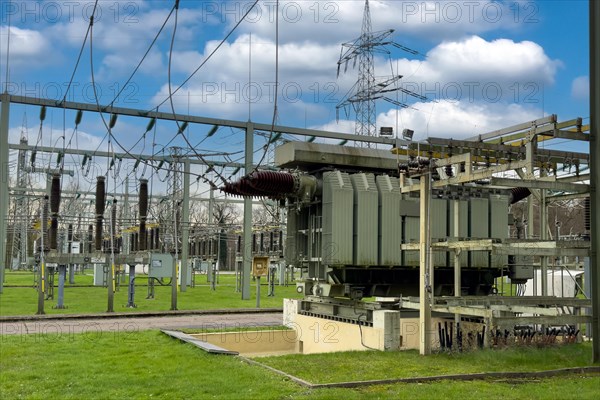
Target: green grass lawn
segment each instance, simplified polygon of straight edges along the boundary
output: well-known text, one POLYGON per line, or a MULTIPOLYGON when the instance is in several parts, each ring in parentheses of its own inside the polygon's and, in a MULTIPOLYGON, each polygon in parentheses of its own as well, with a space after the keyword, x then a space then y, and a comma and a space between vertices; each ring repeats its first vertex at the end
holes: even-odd
MULTIPOLYGON (((144 331, 137 334, 118 333, 30 336, 0 336, 0 399, 36 398, 65 399, 122 399, 129 398, 202 399, 208 398, 227 399, 411 399, 451 398, 468 399, 550 399, 595 399, 600 389, 600 378, 597 374, 522 381, 491 381, 459 382, 445 381, 427 384, 400 384, 366 387, 358 389, 308 389, 297 385, 261 367, 248 365, 235 357, 208 354, 192 346, 172 339, 156 331, 144 331)), ((495 357, 485 352, 447 356, 419 357, 413 353, 376 353, 368 352, 302 357, 298 356, 292 372, 301 376, 305 370, 320 370, 324 375, 333 366, 336 379, 347 381, 357 377, 356 371, 370 364, 393 366, 398 373, 411 366, 406 363, 416 363, 411 373, 425 374, 439 364, 447 364, 448 369, 458 368, 465 370, 468 364, 476 364, 485 371, 490 359, 497 359, 494 365, 511 370, 527 370, 543 365, 543 369, 565 367, 582 360, 583 353, 590 353, 589 345, 572 345, 545 355, 535 356, 526 352, 526 361, 533 357, 534 362, 515 363, 515 355, 505 351, 497 352, 495 357), (565 355, 573 352, 574 361, 565 360, 565 355), (545 356, 548 364, 542 364, 545 356)), ((380 371, 382 377, 389 371, 380 371)))
MULTIPOLYGON (((196 310, 242 308, 254 308, 256 304, 256 291, 255 282, 251 282, 251 300, 241 300, 241 293, 235 291, 235 275, 221 274, 219 278, 219 283, 215 291, 211 290, 210 286, 206 281, 206 275, 197 275, 195 288, 189 287, 186 292, 178 292, 178 300, 177 309, 182 310, 196 310)), ((78 274, 76 280, 77 285, 65 285, 65 305, 69 308, 60 310, 52 308, 56 306, 57 292, 56 288, 54 299, 45 302, 45 314, 70 314, 103 313, 107 308, 107 288, 99 287, 83 287, 82 284, 92 284, 92 277, 78 274), (84 283, 88 278, 90 283, 84 283)), ((11 272, 7 274, 5 291, 0 297, 0 316, 19 315, 34 315, 37 310, 37 291, 32 287, 10 287, 16 285, 21 286, 25 283, 32 286, 33 278, 33 273, 11 272)), ((155 286, 155 299, 147 299, 147 279, 142 275, 136 281, 135 301, 138 308, 126 308, 127 300, 127 285, 123 283, 114 296, 114 308, 115 312, 162 311, 169 310, 171 306, 171 286, 155 286)), ((275 307, 282 308, 282 298, 298 298, 294 284, 287 286, 275 286, 275 297, 267 297, 268 289, 266 285, 261 285, 261 308, 275 307)))
MULTIPOLYGON (((34 287, 34 274, 29 271, 8 271, 7 269, 5 277, 5 286, 9 287, 14 286, 21 286, 34 287)), ((93 275, 91 270, 88 269, 83 273, 78 272, 74 275, 76 284, 72 285, 68 283, 68 274, 67 277, 66 286, 76 286, 93 285, 93 275)), ((58 285, 58 275, 55 275, 55 285, 58 285)))
POLYGON ((441 375, 503 371, 539 371, 559 368, 576 367, 591 365, 591 343, 585 343, 544 348, 520 347, 497 350, 484 350, 461 353, 441 353, 423 357, 415 350, 395 352, 343 352, 330 354, 290 355, 260 358, 260 362, 297 376, 313 383, 326 383, 359 380, 369 380, 441 375))

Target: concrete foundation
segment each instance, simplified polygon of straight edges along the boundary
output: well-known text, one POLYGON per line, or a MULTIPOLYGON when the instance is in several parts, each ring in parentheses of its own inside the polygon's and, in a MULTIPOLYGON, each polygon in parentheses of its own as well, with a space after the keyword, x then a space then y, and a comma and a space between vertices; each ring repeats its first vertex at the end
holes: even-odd
MULTIPOLYGON (((357 324, 337 321, 299 314, 300 302, 294 299, 284 299, 284 307, 283 324, 297 332, 297 353, 307 354, 346 351, 377 350, 386 351, 419 349, 420 332, 419 319, 414 317, 402 318, 400 311, 380 310, 373 312, 373 326, 361 326, 357 324)), ((429 334, 432 344, 432 349, 439 348, 438 331, 438 324, 453 323, 453 319, 432 318, 429 334)))
POLYGON ((248 357, 271 356, 297 353, 297 333, 293 330, 241 330, 233 332, 223 332, 192 334, 190 336, 228 350, 237 352, 242 355, 248 357))

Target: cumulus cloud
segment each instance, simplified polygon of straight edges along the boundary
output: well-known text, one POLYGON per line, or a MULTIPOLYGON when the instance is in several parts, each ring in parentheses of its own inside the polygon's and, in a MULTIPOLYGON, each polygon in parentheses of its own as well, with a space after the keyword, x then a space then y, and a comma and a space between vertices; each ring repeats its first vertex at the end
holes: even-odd
MULTIPOLYGON (((376 75, 402 74, 402 87, 427 96, 428 100, 414 103, 415 99, 401 94, 398 99, 413 107, 401 111, 402 119, 412 126, 429 127, 429 131, 443 133, 436 115, 429 117, 430 108, 443 112, 453 125, 445 130, 452 134, 489 128, 505 112, 512 112, 516 120, 528 119, 541 99, 542 86, 554 84, 561 62, 550 58, 538 43, 505 39, 487 40, 477 35, 494 30, 512 29, 524 23, 525 12, 516 20, 512 7, 526 7, 524 2, 410 2, 370 1, 374 30, 396 28, 398 34, 426 38, 437 43, 422 59, 376 59, 376 75)), ((329 1, 282 1, 280 13, 279 82, 279 122, 287 126, 292 119, 297 124, 304 119, 306 125, 326 125, 337 131, 350 131, 352 116, 341 114, 342 123, 332 125, 326 122, 335 120, 335 107, 353 86, 358 73, 350 65, 347 72, 336 78, 336 65, 340 52, 340 43, 358 36, 362 22, 364 1, 333 2, 329 1)), ((261 14, 249 14, 248 20, 241 24, 238 36, 223 45, 210 61, 174 97, 176 111, 236 119, 247 119, 250 101, 254 120, 269 121, 273 111, 275 71, 274 19, 268 2, 260 2, 261 14), (249 84, 249 50, 250 32, 252 32, 252 78, 249 84)), ((102 83, 111 79, 122 82, 136 65, 169 12, 167 5, 149 6, 149 2, 136 2, 133 17, 122 12, 117 20, 106 10, 102 22, 94 25, 94 47, 97 52, 95 65, 96 79, 102 83)), ((173 90, 203 62, 220 41, 207 38, 218 38, 242 16, 246 2, 203 2, 191 8, 180 8, 176 45, 173 57, 173 90)), ((172 26, 172 20, 140 71, 139 83, 152 76, 150 103, 156 105, 168 97, 166 66, 172 26)), ((44 26, 34 33, 41 39, 35 43, 61 42, 72 50, 79 49, 87 28, 84 18, 44 26)), ((378 103, 378 123, 396 127, 394 110, 387 111, 391 105, 378 103)), ((89 67, 85 66, 78 77, 89 75, 89 67)), ((31 52, 23 55, 30 63, 34 56, 31 52)), ((508 115, 497 124, 504 127, 513 121, 504 122, 508 115)))
MULTIPOLYGON (((461 40, 443 42, 428 52, 424 61, 403 59, 397 60, 394 66, 400 75, 405 75, 401 82, 405 88, 424 95, 431 99, 526 103, 533 104, 541 101, 543 87, 554 83, 556 74, 562 63, 558 60, 550 59, 542 47, 531 41, 516 42, 508 39, 500 39, 489 41, 477 36, 472 36, 461 40)), ((379 69, 384 70, 386 66, 380 65, 379 69)))
POLYGON ((49 57, 51 49, 50 43, 46 37, 40 32, 32 29, 24 29, 13 26, 10 27, 10 35, 8 26, 2 26, 0 29, 0 48, 2 51, 3 71, 6 66, 6 52, 8 48, 8 38, 10 37, 10 43, 9 66, 11 69, 16 68, 41 68, 53 63, 52 58, 49 57))
POLYGON ((443 100, 435 103, 416 103, 413 109, 402 109, 396 117, 396 110, 390 110, 379 115, 377 119, 378 126, 398 126, 400 132, 405 128, 414 130, 416 140, 422 140, 428 136, 443 137, 462 139, 538 118, 542 116, 542 111, 535 107, 517 104, 487 103, 472 103, 465 101, 452 102, 443 100))
MULTIPOLYGON (((541 102, 543 86, 553 84, 560 62, 549 58, 538 44, 528 41, 520 42, 504 39, 488 41, 476 35, 455 41, 445 41, 428 52, 424 60, 399 59, 394 62, 380 58, 376 63, 376 76, 388 76, 397 73, 405 76, 400 82, 403 88, 426 96, 428 101, 441 100, 465 104, 490 103, 516 103, 531 107, 541 102)), ((188 84, 174 98, 177 109, 191 109, 206 115, 217 115, 227 118, 247 118, 248 104, 251 99, 253 112, 266 118, 272 112, 275 76, 275 45, 271 40, 258 36, 252 36, 252 83, 249 83, 249 35, 242 35, 231 43, 226 43, 188 84)), ((280 93, 278 106, 281 114, 297 115, 307 103, 314 104, 309 117, 327 115, 327 110, 335 113, 335 106, 345 98, 357 79, 357 68, 343 66, 340 78, 335 77, 339 46, 319 44, 313 42, 281 43, 279 51, 279 73, 280 93), (320 112, 313 109, 316 104, 320 112)), ((209 42, 202 53, 195 51, 178 52, 174 58, 173 71, 187 77, 208 55, 218 42, 209 42)), ((168 97, 168 89, 165 84, 151 101, 158 103, 168 97)), ((416 99, 401 92, 396 100, 411 105, 416 99)), ((341 109, 340 118, 350 118, 341 109)), ((377 103, 382 110, 390 106, 377 103)), ((394 99, 395 93, 387 96, 394 99)))
MULTIPOLYGON (((542 111, 534 107, 528 107, 516 104, 494 104, 439 101, 440 102, 416 103, 413 108, 397 110, 394 109, 379 113, 377 117, 377 126, 393 127, 395 132, 400 132, 404 129, 410 129, 414 131, 414 140, 423 140, 429 137, 440 137, 462 139, 520 123, 536 119, 542 116, 542 111)), ((354 133, 354 121, 340 120, 315 126, 313 128, 348 133, 354 133)))
MULTIPOLYGON (((242 35, 233 42, 224 44, 195 76, 173 97, 177 109, 186 109, 189 105, 191 109, 207 115, 217 115, 228 118, 247 118, 249 102, 256 116, 271 112, 275 97, 276 76, 275 71, 275 46, 273 42, 257 36, 252 36, 252 50, 249 46, 249 35, 242 35), (252 54, 251 72, 249 62, 250 50, 252 54)), ((340 97, 340 82, 349 85, 353 77, 346 77, 339 81, 335 78, 336 46, 322 46, 315 43, 284 43, 279 50, 279 93, 278 103, 283 113, 287 107, 297 109, 300 104, 314 103, 330 107, 335 106, 340 97)), ((187 77, 204 61, 217 45, 216 40, 207 43, 203 53, 193 51, 177 52, 174 56, 173 72, 187 77)), ((151 101, 158 104, 168 97, 168 86, 164 84, 151 101)), ((181 80, 173 80, 172 89, 174 91, 181 80)))
MULTIPOLYGON (((39 144, 37 140, 37 128, 35 133, 32 129, 27 129, 23 127, 13 127, 9 129, 9 143, 19 143, 21 136, 24 135, 28 140, 29 144, 54 148, 59 149, 63 148, 63 135, 66 139, 66 144, 72 136, 73 136, 72 147, 76 147, 83 150, 96 150, 101 143, 102 138, 79 129, 74 136, 73 133, 73 128, 69 128, 64 131, 61 129, 52 129, 48 128, 44 129, 43 128, 39 144)), ((105 150, 105 148, 100 148, 100 150, 105 150)))
POLYGON ((579 76, 572 81, 571 88, 571 95, 574 99, 579 100, 589 100, 589 91, 590 87, 589 76, 579 76))
MULTIPOLYGON (((473 2, 417 1, 370 1, 370 9, 373 31, 395 29, 398 37, 409 35, 420 36, 432 41, 456 38, 470 34, 476 34, 503 29, 515 29, 526 23, 536 22, 532 12, 524 13, 526 5, 517 2, 487 1, 473 2)), ((363 19, 364 1, 330 1, 326 0, 310 1, 285 0, 280 2, 279 18, 280 30, 280 39, 284 42, 303 40, 317 41, 321 43, 336 43, 347 42, 359 36, 363 19)), ((239 28, 246 32, 255 32, 264 37, 274 38, 276 15, 274 2, 259 2, 239 28)), ((203 8, 204 18, 228 23, 232 27, 249 8, 250 2, 230 4, 220 3, 207 4, 203 8)))

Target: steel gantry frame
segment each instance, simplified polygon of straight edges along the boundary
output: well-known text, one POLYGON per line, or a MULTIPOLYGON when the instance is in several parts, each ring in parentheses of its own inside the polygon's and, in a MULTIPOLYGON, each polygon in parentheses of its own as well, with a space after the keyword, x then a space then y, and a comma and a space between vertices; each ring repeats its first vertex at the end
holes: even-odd
POLYGON ((590 258, 591 262, 592 313, 592 329, 595 336, 593 343, 593 362, 600 362, 600 262, 599 258, 600 246, 600 200, 598 191, 600 190, 600 164, 598 158, 600 154, 600 141, 598 128, 600 116, 600 84, 598 73, 600 66, 600 53, 597 48, 600 44, 600 29, 597 24, 600 19, 600 6, 597 1, 589 1, 590 57, 590 126, 590 148, 591 162, 590 166, 591 226, 591 234, 592 242, 590 258))
MULTIPOLYGON (((506 187, 525 185, 531 188, 535 198, 542 203, 542 213, 549 201, 588 195, 591 197, 591 247, 581 249, 568 246, 561 251, 568 253, 588 254, 591 259, 592 314, 591 318, 593 331, 597 336, 600 331, 600 274, 598 259, 600 215, 598 211, 598 190, 600 170, 597 158, 600 153, 600 146, 596 121, 600 118, 600 86, 596 75, 591 73, 591 121, 589 126, 582 126, 581 119, 559 122, 552 116, 475 137, 465 141, 430 138, 427 144, 414 144, 403 140, 380 137, 360 137, 349 134, 255 123, 132 109, 119 107, 100 107, 96 105, 76 102, 63 102, 4 94, 0 95, 0 253, 0 290, 1 294, 5 264, 9 179, 8 148, 21 149, 22 145, 9 145, 8 136, 10 109, 10 103, 95 112, 108 112, 112 114, 238 128, 245 131, 245 158, 243 166, 248 174, 256 167, 253 162, 254 133, 261 130, 296 135, 391 145, 399 149, 404 145, 409 156, 441 159, 436 166, 455 165, 457 172, 462 165, 469 166, 464 173, 431 182, 433 188, 440 188, 485 179, 493 186, 506 187), (559 138, 575 140, 590 140, 590 154, 537 149, 537 143, 551 138, 559 138), (564 179, 535 173, 540 170, 552 169, 552 165, 568 159, 577 163, 589 163, 590 173, 564 179), (522 179, 500 178, 494 175, 500 172, 513 170, 522 179), (547 191, 557 191, 569 193, 548 196, 547 191), (590 180, 589 186, 578 182, 590 180), (474 164, 479 164, 480 168, 470 168, 474 164), (449 147, 454 153, 449 154, 449 147)), ((509 253, 520 243, 465 243, 456 246, 462 250, 476 248, 509 253)), ((600 34, 596 24, 590 23, 590 70, 595 72, 599 64, 598 53, 595 45, 600 41, 600 34)), ((251 261, 250 246, 245 246, 242 286, 242 298, 249 299, 249 292, 251 261)), ((249 243, 251 236, 251 199, 245 198, 244 203, 244 242, 249 243)), ((600 8, 596 2, 590 2, 590 22, 600 18, 600 8)), ((600 340, 593 340, 593 356, 595 361, 600 360, 600 340)), ((424 256, 422 265, 424 277, 421 290, 431 283, 426 279, 428 259, 424 256)), ((547 230, 542 217, 539 246, 547 242, 545 236, 547 230)), ((404 184, 403 192, 425 190, 419 185, 404 184)), ((550 246, 549 252, 541 254, 543 268, 546 264, 543 260, 558 251, 550 246)), ((469 309, 456 309, 462 305, 459 299, 452 311, 469 313, 469 309)), ((85 155, 87 151, 67 149, 65 153, 85 155)), ((97 156, 112 157, 113 153, 94 152, 97 156)), ((203 164, 202 160, 190 159, 189 164, 203 164)), ((126 152, 121 158, 137 158, 126 152)), ((425 309, 429 309, 436 303, 433 299, 425 309)), ((530 202, 529 213, 533 214, 533 206, 530 202)), ((443 243, 432 247, 444 248, 443 243)), ((425 243, 428 252, 433 248, 425 243)))
MULTIPOLYGON (((460 296, 461 269, 459 256, 461 252, 482 250, 494 255, 517 255, 534 248, 536 256, 540 257, 542 297, 547 297, 547 270, 549 257, 558 256, 592 257, 592 266, 597 266, 594 260, 594 249, 598 239, 596 231, 592 230, 591 241, 548 241, 547 209, 550 202, 561 199, 591 196, 594 204, 595 190, 593 180, 597 173, 596 157, 600 153, 594 149, 596 139, 589 126, 583 126, 581 118, 559 122, 554 114, 541 119, 527 122, 464 140, 429 138, 426 143, 414 143, 393 152, 414 159, 412 177, 418 177, 420 183, 414 184, 405 175, 409 171, 401 171, 400 184, 402 193, 420 192, 421 202, 421 237, 419 243, 402 244, 402 250, 419 250, 421 254, 420 271, 420 299, 403 299, 403 306, 420 310, 420 326, 429 326, 432 311, 454 313, 458 320, 460 315, 484 317, 488 328, 510 323, 513 319, 499 319, 499 312, 506 309, 500 307, 493 310, 486 306, 485 310, 461 303, 460 296), (431 244, 429 238, 430 225, 428 204, 431 193, 429 187, 447 192, 449 196, 453 196, 453 188, 468 183, 483 183, 488 187, 506 188, 527 187, 540 203, 540 216, 539 239, 511 239, 500 242, 496 239, 460 239, 457 231, 454 238, 431 244), (444 251, 454 253, 454 293, 457 298, 451 307, 437 305, 441 302, 431 294, 431 265, 429 255, 433 251, 444 251), (537 142, 557 138, 590 142, 590 154, 557 150, 538 149, 537 142), (560 179, 557 172, 557 164, 575 163, 577 167, 575 176, 560 179), (499 173, 515 172, 520 179, 499 177, 499 173), (590 174, 580 174, 579 165, 590 165, 590 174), (431 182, 431 175, 435 170, 440 178, 431 182), (548 192, 561 193, 550 197, 548 192), (591 185, 584 183, 592 177, 591 185), (554 171, 554 176, 549 176, 548 171, 554 171)), ((592 314, 579 316, 556 314, 550 315, 543 310, 539 312, 543 317, 530 319, 526 321, 571 323, 592 322, 593 332, 599 332, 597 314, 599 309, 595 299, 583 301, 573 300, 573 307, 593 307, 592 314)), ((421 332, 420 354, 429 354, 431 350, 431 336, 426 332, 421 332)), ((529 220, 533 222, 533 202, 529 200, 528 207, 529 220)), ((520 299, 499 297, 498 301, 511 304, 520 299)), ((591 281, 597 286, 596 268, 592 267, 591 281)), ((459 207, 454 207, 454 221, 460 221, 459 207)), ((597 218, 596 211, 592 208, 592 218, 597 218)), ((533 305, 527 312, 533 312, 533 305)), ((600 340, 594 340, 595 347, 600 340)))
MULTIPOLYGON (((15 96, 5 93, 0 95, 0 162, 1 168, 0 175, 0 254, 6 254, 7 223, 6 217, 8 208, 9 182, 8 153, 10 149, 30 149, 26 146, 21 144, 8 144, 8 138, 10 107, 11 103, 24 105, 45 107, 96 113, 109 113, 113 115, 126 116, 197 124, 228 127, 241 129, 245 131, 245 159, 243 163, 215 162, 210 163, 219 166, 244 167, 247 174, 253 171, 257 167, 254 163, 253 157, 254 151, 254 136, 257 131, 272 131, 276 133, 350 141, 360 141, 392 146, 397 146, 409 143, 401 139, 394 139, 383 137, 360 137, 350 134, 267 124, 205 117, 154 111, 147 111, 129 108, 109 106, 100 106, 88 103, 35 98, 24 96, 15 96)), ((242 299, 250 299, 251 246, 245 246, 245 254, 243 266, 242 299)), ((174 162, 173 157, 168 156, 134 155, 130 153, 113 153, 97 151, 93 154, 98 157, 115 157, 123 159, 150 159, 168 162, 174 162)), ((244 199, 244 233, 244 239, 247 244, 251 242, 252 220, 252 199, 244 199)), ((5 257, 0 257, 0 294, 3 288, 5 264, 5 257)), ((70 149, 64 149, 64 154, 83 155, 89 155, 91 151, 70 149)), ((206 165, 204 160, 189 157, 181 159, 183 163, 206 165)), ((52 152, 57 150, 37 145, 36 149, 41 152, 52 152)), ((187 268, 187 263, 182 263, 182 274, 183 268, 187 268)), ((189 249, 181 248, 182 253, 189 249)), ((187 242, 182 244, 187 247, 187 242)))

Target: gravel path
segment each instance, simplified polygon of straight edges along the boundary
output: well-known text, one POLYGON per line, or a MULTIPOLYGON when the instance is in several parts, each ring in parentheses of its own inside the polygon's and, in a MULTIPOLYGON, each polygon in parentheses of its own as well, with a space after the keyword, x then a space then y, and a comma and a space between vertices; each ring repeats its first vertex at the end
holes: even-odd
POLYGON ((269 312, 267 313, 238 313, 164 316, 113 318, 89 318, 47 319, 12 321, 0 322, 0 335, 39 335, 43 336, 52 334, 67 335, 81 333, 96 332, 94 334, 126 332, 132 333, 150 329, 165 329, 178 330, 186 328, 203 329, 217 329, 233 327, 242 327, 271 326, 282 325, 282 312, 269 312))

